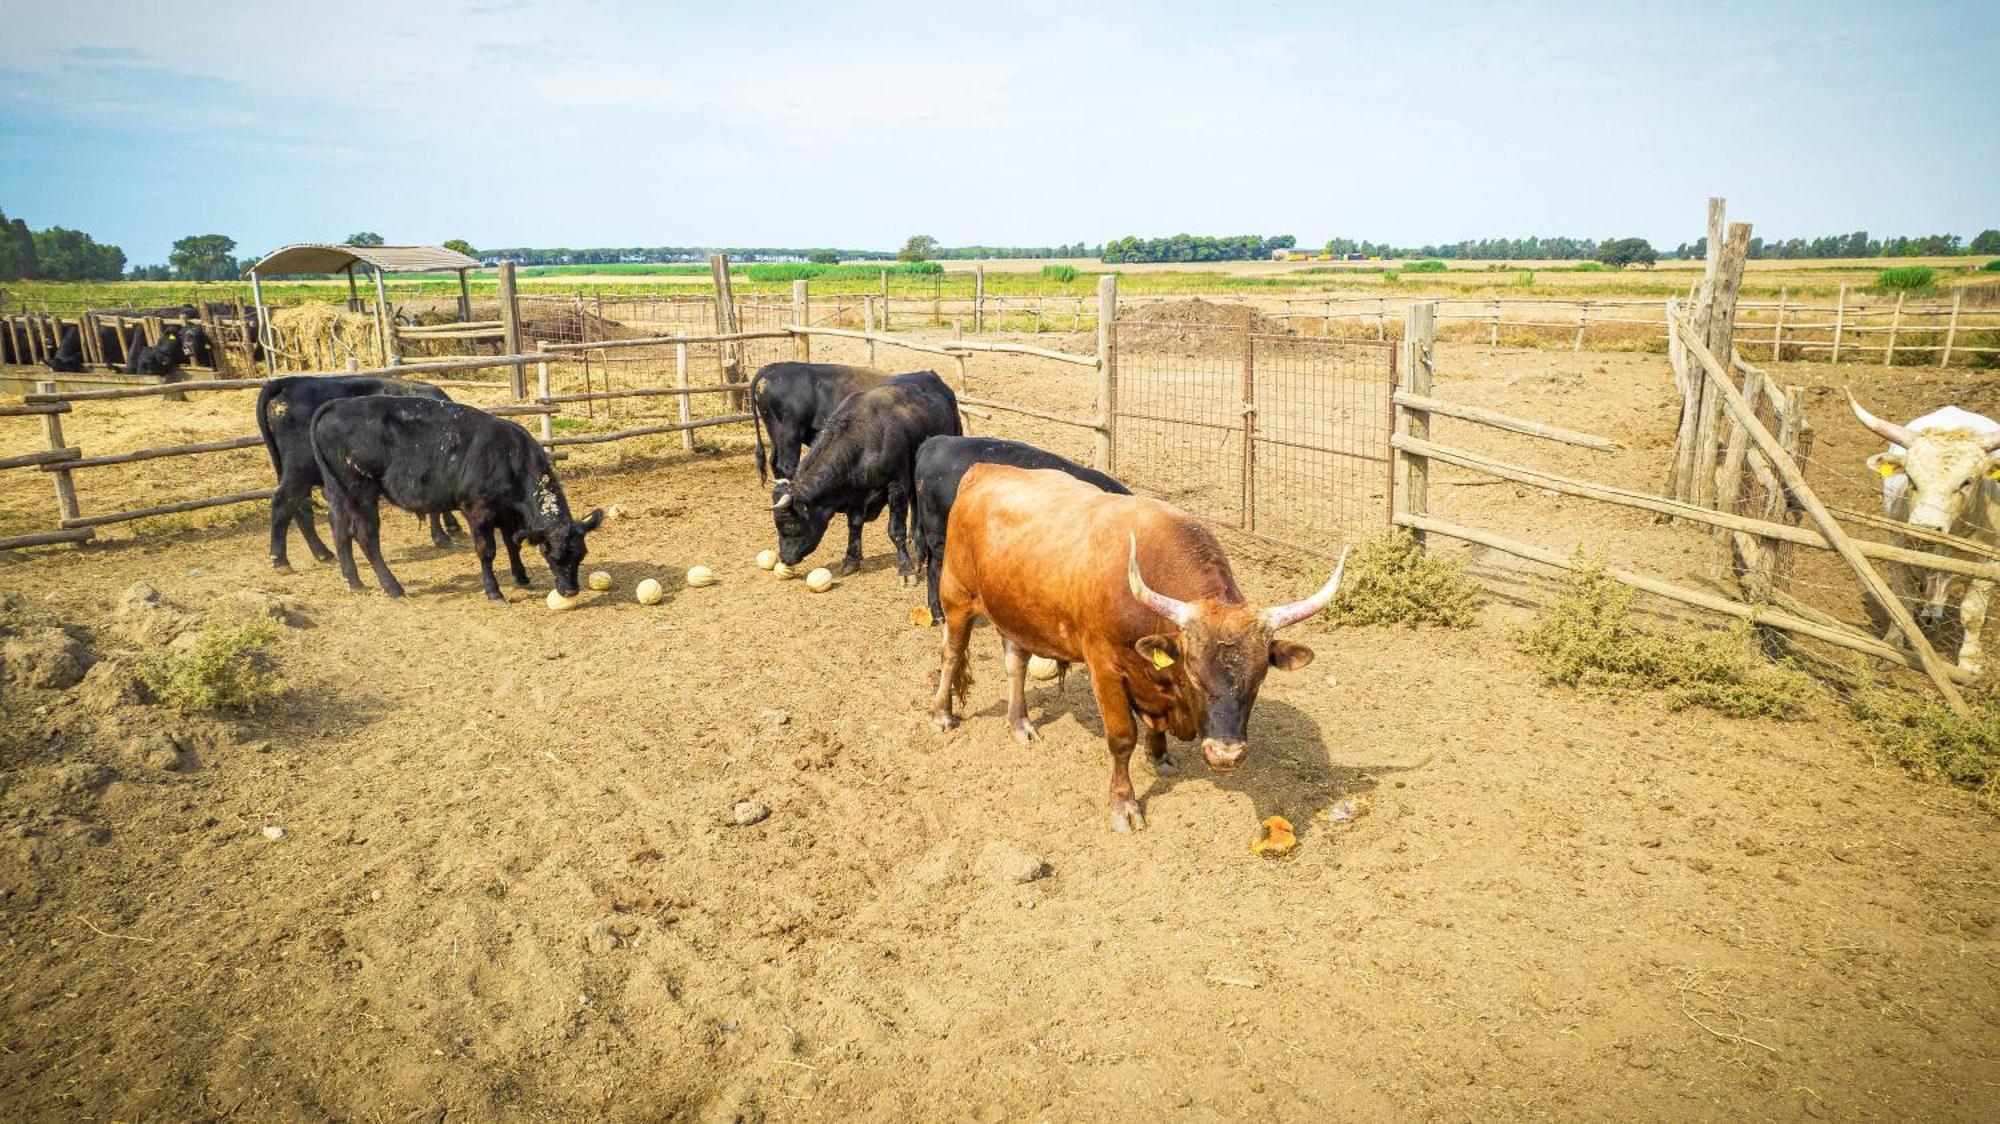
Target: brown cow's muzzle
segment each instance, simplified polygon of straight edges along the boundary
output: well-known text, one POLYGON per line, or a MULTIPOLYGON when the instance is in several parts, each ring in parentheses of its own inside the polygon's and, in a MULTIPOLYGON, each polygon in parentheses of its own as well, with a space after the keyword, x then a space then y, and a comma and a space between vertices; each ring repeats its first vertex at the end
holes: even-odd
POLYGON ((1221 773, 1233 772, 1241 765, 1247 756, 1247 744, 1240 742, 1230 742, 1206 737, 1202 743, 1202 749, 1206 762, 1212 770, 1221 773))

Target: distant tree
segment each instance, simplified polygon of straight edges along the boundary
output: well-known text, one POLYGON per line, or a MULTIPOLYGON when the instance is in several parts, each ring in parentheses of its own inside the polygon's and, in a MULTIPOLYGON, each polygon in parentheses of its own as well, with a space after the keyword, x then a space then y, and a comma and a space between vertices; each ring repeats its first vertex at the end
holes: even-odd
MULTIPOLYGON (((470 243, 462 239, 451 239, 443 243, 443 248, 452 250, 470 257, 477 257, 478 253, 470 243)), ((363 245, 350 240, 350 244, 363 245)), ((370 244, 381 244, 378 242, 370 244)))
POLYGON ((233 254, 236 244, 234 239, 218 234, 186 236, 175 242, 169 261, 179 278, 187 280, 212 281, 231 278, 236 272, 236 263, 233 254))
POLYGON ((811 263, 820 264, 838 264, 841 256, 834 250, 815 250, 809 254, 808 259, 811 263))
POLYGON ((40 278, 62 281, 108 281, 121 279, 126 257, 118 246, 98 243, 86 233, 57 226, 34 233, 33 237, 40 278))
POLYGON ((367 231, 363 231, 349 236, 344 243, 349 246, 368 247, 381 246, 385 244, 384 238, 379 234, 367 231))
POLYGON ((125 274, 126 280, 137 281, 169 281, 174 279, 174 270, 166 265, 154 264, 156 265, 132 266, 125 274))
POLYGON ((1630 264, 1640 264, 1650 268, 1657 262, 1658 254, 1644 238, 1623 238, 1609 240, 1599 245, 1594 256, 1595 260, 1621 269, 1630 264))
POLYGON ((1989 229, 1982 231, 1972 239, 1968 247, 1968 252, 1975 254, 2000 254, 2000 229, 1989 229))
POLYGON ((937 255, 941 247, 937 239, 928 235, 916 235, 910 237, 901 251, 897 255, 898 260, 908 262, 926 261, 937 255))
POLYGON ((36 278, 41 274, 34 239, 24 220, 17 218, 10 220, 0 211, 0 281, 15 281, 36 278))

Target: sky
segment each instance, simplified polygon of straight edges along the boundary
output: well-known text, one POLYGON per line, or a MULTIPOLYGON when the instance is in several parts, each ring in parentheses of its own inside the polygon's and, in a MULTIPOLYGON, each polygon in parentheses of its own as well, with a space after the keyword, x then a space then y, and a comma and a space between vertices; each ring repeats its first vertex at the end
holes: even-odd
POLYGON ((122 246, 133 263, 163 262, 175 237, 223 232, 246 253, 373 230, 395 243, 465 238, 476 246, 762 245, 892 249, 917 232, 949 244, 1036 245, 1177 233, 1293 235, 1309 246, 1337 235, 1406 244, 1534 235, 1643 236, 1666 249, 1700 235, 1710 194, 1767 239, 1843 232, 1972 234, 2000 220, 2000 3, 1321 3, 1080 0, 994 4, 542 2, 511 0, 172 3, 0 0, 0 209, 35 226, 68 225, 122 246))

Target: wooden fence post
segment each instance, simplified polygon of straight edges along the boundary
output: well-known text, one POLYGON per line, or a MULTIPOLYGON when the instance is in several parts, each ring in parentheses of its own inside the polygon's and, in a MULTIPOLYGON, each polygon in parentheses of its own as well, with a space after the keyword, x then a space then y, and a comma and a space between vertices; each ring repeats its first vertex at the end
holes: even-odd
MULTIPOLYGON (((733 285, 726 255, 717 253, 709 256, 715 292, 717 334, 731 334, 740 330, 733 285)), ((729 341, 718 344, 719 374, 724 383, 740 382, 740 341, 729 341)), ((745 406, 743 391, 730 391, 727 395, 731 412, 740 412, 745 406)))
MULTIPOLYGON (((872 335, 877 331, 876 298, 872 295, 864 295, 864 331, 872 335)), ((876 339, 870 338, 867 342, 868 364, 872 369, 878 365, 877 344, 876 339)))
MULTIPOLYGON (((516 291, 515 262, 504 260, 498 264, 498 301, 505 354, 516 355, 521 353, 521 330, 516 291)), ((517 401, 526 399, 526 365, 518 363, 510 368, 512 397, 517 401)))
MULTIPOLYGON (((537 339, 535 343, 535 350, 545 355, 537 364, 537 385, 538 399, 545 403, 552 393, 549 365, 546 355, 545 341, 537 339)), ((552 415, 545 413, 540 415, 540 432, 542 441, 547 442, 554 436, 552 415)))
POLYGON ((1707 202, 1707 223, 1704 270, 1698 284, 1698 288, 1687 307, 1691 325, 1701 339, 1707 339, 1717 275, 1720 269, 1722 251, 1726 233, 1725 226, 1726 204, 1722 197, 1710 197, 1707 202))
POLYGON ((1766 429, 1728 377, 1723 366, 1701 340, 1689 333, 1685 341, 1689 353, 1704 368, 1707 383, 1718 392, 1726 409, 1743 425, 1791 496, 1808 515, 1827 542, 1858 577, 1868 597, 1884 609, 1951 710, 1962 717, 1970 712, 1943 662, 1902 601, 1892 591, 1810 487, 1777 438, 1766 429))
MULTIPOLYGON (((688 345, 684 343, 676 343, 676 387, 684 391, 690 389, 688 354, 688 345)), ((687 425, 691 420, 690 395, 684 393, 678 396, 678 415, 681 425, 687 425)), ((696 450, 693 429, 682 429, 683 450, 691 454, 696 450)))
POLYGON ((798 330, 794 336, 796 359, 801 362, 810 362, 810 337, 805 331, 810 325, 810 314, 808 280, 799 279, 792 282, 792 324, 798 330))
POLYGON ((881 307, 880 312, 880 321, 881 331, 886 332, 890 331, 891 316, 890 311, 889 276, 885 269, 880 271, 879 278, 881 307))
POLYGON ((401 362, 394 345, 392 321, 386 299, 383 271, 377 266, 373 271, 377 296, 375 314, 378 333, 378 348, 381 363, 384 367, 401 362))
POLYGON ((1095 437, 1094 466, 1107 473, 1116 472, 1114 431, 1117 402, 1116 348, 1115 325, 1117 302, 1117 275, 1107 274, 1100 278, 1098 288, 1097 361, 1098 375, 1097 400, 1097 429, 1095 437))
POLYGON ((1590 302, 1582 299, 1579 303, 1577 329, 1572 350, 1574 354, 1580 352, 1584 339, 1590 302))
MULTIPOLYGON (((72 473, 66 468, 58 466, 50 470, 53 477, 59 514, 59 526, 67 529, 67 523, 81 516, 72 473)), ((60 413, 51 411, 42 415, 47 448, 54 454, 69 447, 65 443, 60 413)), ((41 381, 36 384, 37 393, 51 395, 57 393, 57 384, 53 381, 41 381)))
POLYGON ((1892 366, 1896 347, 1897 338, 1906 292, 1899 290, 1893 312, 1883 363, 1885 367, 1892 366))
MULTIPOLYGON (((1716 275, 1705 291, 1707 303, 1704 325, 1704 344, 1711 354, 1728 357, 1733 354, 1733 326, 1737 297, 1746 265, 1751 226, 1746 223, 1733 223, 1728 226, 1728 234, 1718 258, 1716 275)), ((1715 498, 1715 467, 1721 444, 1721 403, 1713 380, 1702 380, 1701 407, 1696 434, 1696 463, 1691 501, 1701 506, 1713 507, 1715 498)))
POLYGON ((1666 305, 1669 362, 1677 387, 1682 395, 1681 413, 1676 432, 1674 460, 1670 468, 1669 490, 1675 499, 1685 502, 1691 500, 1695 442, 1701 394, 1700 381, 1694 375, 1675 323, 1682 315, 1683 306, 1678 298, 1669 298, 1666 305))
POLYGON ((1501 314, 1501 301, 1496 297, 1493 302, 1490 330, 1489 346, 1497 347, 1498 343, 1501 314))
POLYGON ((1949 363, 1955 342, 1963 293, 1962 289, 1955 290, 1944 346, 1938 364, 1940 368, 1946 367, 1949 363))
MULTIPOLYGON (((1432 357, 1436 324, 1436 303, 1416 302, 1406 309, 1403 337, 1397 355, 1399 388, 1413 395, 1430 396, 1433 382, 1432 357)), ((1429 458, 1400 450, 1396 454, 1402 461, 1394 509, 1415 516, 1428 515, 1428 490, 1429 458)), ((1397 412, 1400 423, 1396 428, 1402 435, 1426 441, 1430 434, 1430 412, 1399 405, 1397 412)), ((1421 547, 1425 542, 1425 531, 1413 528, 1411 532, 1421 547)))
POLYGON ((975 267, 974 280, 973 321, 973 330, 977 335, 984 332, 985 273, 983 265, 975 267))
POLYGON ((1831 351, 1830 363, 1838 364, 1845 323, 1845 310, 1848 286, 1842 283, 1839 287, 1836 309, 1836 316, 1831 351))
POLYGON ((1788 297, 1788 289, 1782 286, 1773 337, 1771 363, 1782 361, 1783 333, 1786 316, 1788 297))

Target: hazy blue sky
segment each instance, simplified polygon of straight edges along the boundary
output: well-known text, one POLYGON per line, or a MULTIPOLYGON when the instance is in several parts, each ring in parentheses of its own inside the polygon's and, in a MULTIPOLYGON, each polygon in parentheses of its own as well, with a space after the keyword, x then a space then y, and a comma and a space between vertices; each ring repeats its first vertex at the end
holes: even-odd
POLYGON ((921 231, 948 243, 1035 244, 1176 233, 1291 233, 1311 245, 1337 234, 1411 243, 1526 234, 1640 235, 1669 246, 1699 234, 1706 195, 1719 193, 1762 234, 1975 232, 2000 220, 2000 3, 1628 4, 1187 3, 787 4, 540 3, 527 0, 103 3, 0 0, 0 208, 33 224, 77 226, 122 245, 134 262, 162 261, 175 236, 217 231, 249 250, 376 229, 393 242, 466 238, 477 245, 828 244, 888 248, 921 231))

